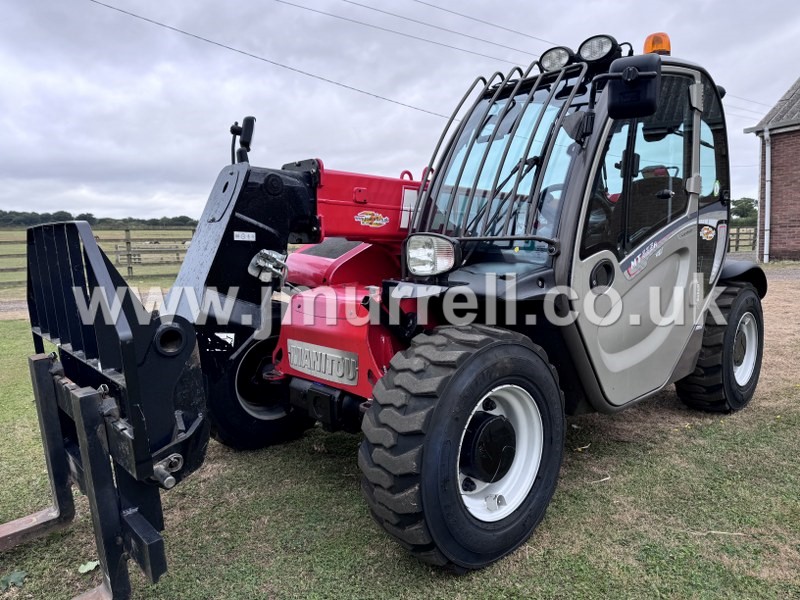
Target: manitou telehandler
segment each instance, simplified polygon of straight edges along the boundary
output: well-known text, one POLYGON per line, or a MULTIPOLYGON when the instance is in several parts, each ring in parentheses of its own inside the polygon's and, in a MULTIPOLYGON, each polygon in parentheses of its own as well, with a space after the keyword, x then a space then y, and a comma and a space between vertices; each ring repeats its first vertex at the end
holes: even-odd
POLYGON ((740 410, 753 398, 762 360, 764 272, 754 264, 726 260, 730 193, 729 160, 721 88, 697 65, 670 57, 668 36, 654 33, 641 56, 606 34, 591 37, 574 50, 553 47, 530 67, 475 80, 456 108, 419 182, 406 173, 395 179, 327 170, 321 160, 304 160, 269 170, 248 164, 254 118, 233 125, 232 163, 220 172, 174 286, 158 312, 147 312, 99 247, 85 222, 56 223, 28 229, 28 304, 36 353, 29 361, 55 506, 0 528, 0 547, 5 548, 66 523, 73 517, 72 482, 88 495, 104 583, 96 593, 123 599, 130 593, 126 560, 134 559, 153 582, 166 570, 160 495, 202 465, 210 436, 232 448, 251 449, 291 440, 313 426, 364 433, 358 457, 365 500, 376 522, 420 560, 460 572, 485 567, 523 545, 541 520, 556 487, 565 440, 565 416, 591 410, 614 413, 674 383, 679 397, 690 407, 721 412, 740 410), (304 244, 287 257, 289 244, 304 244))

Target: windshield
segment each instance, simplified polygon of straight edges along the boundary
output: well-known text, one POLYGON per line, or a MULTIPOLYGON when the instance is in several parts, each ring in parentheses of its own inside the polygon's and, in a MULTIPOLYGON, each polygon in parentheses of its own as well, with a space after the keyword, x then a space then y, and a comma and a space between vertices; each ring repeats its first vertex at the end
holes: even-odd
POLYGON ((501 99, 485 98, 475 106, 448 153, 432 190, 427 217, 420 229, 456 237, 475 237, 554 236, 561 194, 571 162, 573 142, 562 125, 576 91, 582 71, 569 67, 563 71, 527 81, 501 99))

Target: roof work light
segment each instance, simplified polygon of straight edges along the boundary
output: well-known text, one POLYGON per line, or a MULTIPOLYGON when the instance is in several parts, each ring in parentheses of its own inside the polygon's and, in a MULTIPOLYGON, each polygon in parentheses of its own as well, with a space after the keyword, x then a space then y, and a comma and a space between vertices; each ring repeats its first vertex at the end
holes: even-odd
POLYGON ((587 63, 597 63, 616 56, 619 50, 619 45, 613 37, 606 35, 596 35, 585 40, 580 46, 578 52, 579 56, 587 63))
POLYGON ((540 63, 544 71, 554 71, 562 68, 571 63, 574 57, 574 52, 570 49, 566 47, 554 47, 543 53, 540 58, 540 63))

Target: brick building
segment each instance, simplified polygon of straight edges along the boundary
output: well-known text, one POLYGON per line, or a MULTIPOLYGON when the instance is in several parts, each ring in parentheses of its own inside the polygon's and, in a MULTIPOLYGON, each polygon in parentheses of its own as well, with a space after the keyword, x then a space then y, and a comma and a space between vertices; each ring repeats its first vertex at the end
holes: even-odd
POLYGON ((756 127, 746 129, 744 133, 755 133, 761 139, 761 160, 759 206, 759 260, 800 260, 800 80, 799 78, 756 127))

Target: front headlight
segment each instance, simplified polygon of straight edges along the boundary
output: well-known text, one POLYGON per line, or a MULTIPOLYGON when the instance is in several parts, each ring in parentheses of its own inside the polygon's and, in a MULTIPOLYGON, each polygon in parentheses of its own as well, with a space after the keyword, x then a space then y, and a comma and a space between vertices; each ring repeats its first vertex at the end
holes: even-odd
POLYGON ((444 237, 426 234, 417 234, 409 237, 406 244, 406 257, 408 270, 415 276, 432 276, 451 270, 455 265, 458 252, 457 242, 444 237))

